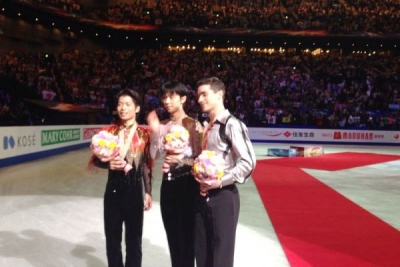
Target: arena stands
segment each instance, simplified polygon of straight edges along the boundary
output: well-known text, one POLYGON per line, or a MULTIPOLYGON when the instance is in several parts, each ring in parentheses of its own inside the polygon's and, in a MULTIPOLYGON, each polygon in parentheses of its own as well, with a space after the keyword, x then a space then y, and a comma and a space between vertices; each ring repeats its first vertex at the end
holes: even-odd
MULTIPOLYGON (((189 113, 202 119, 195 97, 195 85, 197 80, 205 76, 218 76, 226 82, 228 89, 226 105, 234 114, 251 126, 371 129, 399 130, 399 55, 395 52, 397 46, 360 50, 342 46, 329 47, 329 41, 325 41, 325 45, 306 49, 295 37, 288 47, 253 48, 248 45, 233 49, 225 44, 215 48, 207 45, 170 47, 167 43, 152 44, 144 48, 136 43, 128 49, 114 42, 112 47, 102 44, 100 49, 80 48, 73 44, 57 50, 43 48, 41 52, 27 52, 16 49, 2 50, 0 56, 0 77, 9 84, 3 82, 1 90, 1 113, 3 125, 7 121, 12 124, 34 124, 49 123, 49 119, 42 119, 46 114, 33 113, 26 106, 21 119, 3 119, 18 112, 10 112, 25 103, 24 98, 32 98, 73 104, 98 110, 101 115, 98 119, 104 122, 110 119, 114 109, 113 96, 117 90, 127 87, 139 91, 143 97, 146 111, 157 107, 162 114, 157 92, 163 82, 174 79, 184 82, 191 90, 191 96, 187 108, 189 113)), ((79 1, 35 0, 34 3, 51 7, 66 13, 72 13, 80 16, 112 21, 117 25, 128 23, 155 23, 154 19, 162 20, 162 25, 180 26, 188 29, 192 27, 240 27, 245 30, 249 26, 262 29, 271 28, 289 29, 293 32, 305 29, 322 29, 333 32, 355 32, 357 22, 367 27, 363 21, 355 19, 362 9, 363 16, 373 16, 379 8, 382 19, 387 10, 395 10, 390 19, 397 19, 398 7, 393 1, 379 1, 372 4, 362 1, 320 1, 312 2, 291 0, 273 1, 220 1, 217 7, 209 1, 200 1, 193 5, 187 1, 156 1, 149 9, 149 4, 139 1, 96 9, 82 6, 79 1)), ((272 36, 262 37, 264 43, 277 43, 272 36)), ((327 39, 323 36, 316 38, 307 37, 311 43, 327 39)), ((358 43, 368 47, 369 39, 357 39, 358 43)), ((193 32, 182 37, 194 38, 198 35, 193 32)), ((391 34, 390 30, 382 31, 378 33, 391 34)), ((228 35, 237 41, 236 34, 228 35)))

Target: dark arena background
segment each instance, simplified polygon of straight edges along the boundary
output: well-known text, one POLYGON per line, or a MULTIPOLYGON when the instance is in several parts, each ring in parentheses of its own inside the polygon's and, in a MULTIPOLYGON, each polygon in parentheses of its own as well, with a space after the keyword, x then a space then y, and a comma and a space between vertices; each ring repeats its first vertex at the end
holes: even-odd
MULTIPOLYGON (((129 88, 139 92, 144 102, 138 119, 144 125, 147 113, 155 108, 162 119, 167 116, 157 95, 162 83, 169 80, 179 80, 189 88, 191 93, 185 107, 187 113, 203 122, 208 116, 200 111, 196 98, 196 82, 203 77, 216 76, 223 80, 227 88, 225 107, 247 125, 257 158, 257 165, 250 181, 240 186, 241 208, 236 242, 235 267, 342 267, 400 267, 400 149, 400 81, 400 5, 398 1, 302 0, 178 1, 160 0, 1 0, 0 5, 0 166, 0 266, 9 267, 103 267, 107 266, 103 221, 103 198, 107 171, 88 172, 86 168, 91 155, 90 138, 102 128, 115 120, 115 95, 120 89, 129 88)), ((159 206, 162 160, 156 162, 153 192, 154 207, 145 213, 143 240, 143 267, 170 267, 170 258, 159 206)))

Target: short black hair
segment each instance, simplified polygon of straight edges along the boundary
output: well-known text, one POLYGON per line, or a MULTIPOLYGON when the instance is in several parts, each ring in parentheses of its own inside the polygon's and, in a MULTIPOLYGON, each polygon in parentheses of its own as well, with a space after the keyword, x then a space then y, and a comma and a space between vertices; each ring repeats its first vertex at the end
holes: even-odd
POLYGON ((120 91, 119 91, 116 96, 116 102, 118 103, 120 97, 123 96, 127 96, 131 97, 135 105, 136 106, 140 106, 142 105, 142 101, 140 95, 135 91, 131 89, 124 89, 120 91))
POLYGON ((189 94, 189 90, 183 83, 176 81, 166 81, 161 87, 160 93, 160 97, 162 97, 167 94, 169 93, 173 94, 175 93, 182 97, 185 96, 187 97, 189 94))

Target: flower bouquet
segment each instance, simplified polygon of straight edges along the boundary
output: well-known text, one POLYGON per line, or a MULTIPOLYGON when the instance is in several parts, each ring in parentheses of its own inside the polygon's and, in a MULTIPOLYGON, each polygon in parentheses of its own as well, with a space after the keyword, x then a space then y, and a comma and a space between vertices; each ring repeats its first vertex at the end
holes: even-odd
MULTIPOLYGON (((172 125, 165 136, 163 142, 163 148, 167 153, 172 154, 177 154, 175 155, 183 154, 187 147, 188 147, 189 139, 189 133, 187 129, 180 125, 172 125)), ((170 168, 169 164, 165 162, 164 163, 162 169, 165 173, 169 172, 170 168)))
POLYGON ((119 140, 118 136, 116 136, 106 131, 100 131, 100 132, 96 134, 92 137, 91 144, 90 146, 95 156, 97 156, 101 161, 106 162, 112 159, 119 154, 119 140))
POLYGON ((194 160, 193 169, 193 174, 197 177, 210 184, 214 183, 222 177, 224 173, 224 160, 221 155, 216 153, 217 152, 207 150, 203 150, 201 154, 194 160))

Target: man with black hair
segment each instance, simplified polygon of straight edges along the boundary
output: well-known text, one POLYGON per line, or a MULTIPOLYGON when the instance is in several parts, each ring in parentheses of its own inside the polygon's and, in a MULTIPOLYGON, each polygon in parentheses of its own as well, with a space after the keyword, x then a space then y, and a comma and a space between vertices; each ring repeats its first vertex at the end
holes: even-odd
POLYGON ((148 116, 148 123, 153 132, 160 132, 161 139, 173 125, 182 125, 189 133, 189 144, 182 154, 174 154, 166 151, 164 162, 170 166, 170 171, 163 173, 161 189, 160 201, 162 217, 168 241, 172 267, 194 267, 194 227, 195 203, 199 188, 191 172, 193 161, 201 152, 202 134, 202 127, 200 122, 188 116, 183 108, 188 96, 189 92, 188 88, 180 82, 172 81, 163 84, 160 93, 161 101, 169 115, 169 119, 159 122, 155 111, 150 112, 148 116))
POLYGON ((128 89, 124 89, 116 95, 117 105, 118 122, 108 127, 104 130, 119 137, 120 143, 120 147, 119 154, 113 158, 101 160, 94 155, 91 158, 89 166, 95 166, 108 169, 108 179, 104 196, 104 222, 106 241, 107 258, 109 267, 140 267, 142 262, 142 243, 143 221, 143 210, 149 210, 152 206, 152 198, 151 194, 152 188, 152 174, 153 160, 150 155, 150 149, 151 133, 149 129, 137 123, 136 117, 140 110, 141 103, 139 95, 135 91, 128 89), (125 226, 126 259, 124 264, 121 248, 123 225, 125 226), (143 185, 145 193, 143 196, 143 185))

